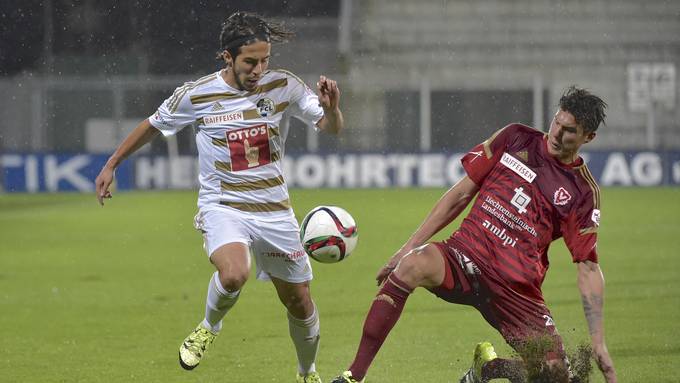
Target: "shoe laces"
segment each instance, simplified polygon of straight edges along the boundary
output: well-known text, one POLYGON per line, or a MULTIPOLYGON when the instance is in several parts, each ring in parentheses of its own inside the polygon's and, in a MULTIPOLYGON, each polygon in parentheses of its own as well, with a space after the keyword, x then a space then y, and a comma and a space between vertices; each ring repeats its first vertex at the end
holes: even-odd
POLYGON ((194 335, 188 340, 187 344, 187 348, 193 353, 200 354, 206 350, 209 345, 213 342, 215 336, 205 329, 202 328, 194 330, 194 335))
POLYGON ((321 379, 318 373, 316 372, 311 372, 303 377, 303 382, 306 383, 322 383, 321 379))

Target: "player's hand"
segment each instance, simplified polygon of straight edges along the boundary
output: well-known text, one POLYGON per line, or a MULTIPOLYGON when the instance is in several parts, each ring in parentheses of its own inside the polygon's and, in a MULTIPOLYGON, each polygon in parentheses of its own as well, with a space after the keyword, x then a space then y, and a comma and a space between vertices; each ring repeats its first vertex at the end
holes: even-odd
POLYGON ((595 345, 593 348, 593 356, 607 383, 616 383, 617 381, 616 373, 614 367, 613 362, 606 347, 603 343, 602 345, 595 345))
POLYGON ((325 111, 332 111, 338 108, 339 105, 340 91, 337 85, 337 82, 326 77, 321 75, 317 84, 317 90, 320 104, 325 111))
POLYGON ((97 199, 102 207, 104 204, 104 199, 108 199, 113 198, 109 188, 113 181, 114 175, 114 170, 109 167, 105 165, 100 172, 95 181, 97 199))
POLYGON ((391 273, 395 270, 396 266, 391 266, 388 264, 381 268, 376 276, 377 285, 379 286, 383 284, 383 283, 391 273))
POLYGON ((392 258, 390 258, 389 262, 379 270, 376 276, 377 285, 379 286, 383 284, 383 283, 387 278, 396 268, 399 262, 410 250, 406 250, 403 246, 400 250, 398 250, 392 258))

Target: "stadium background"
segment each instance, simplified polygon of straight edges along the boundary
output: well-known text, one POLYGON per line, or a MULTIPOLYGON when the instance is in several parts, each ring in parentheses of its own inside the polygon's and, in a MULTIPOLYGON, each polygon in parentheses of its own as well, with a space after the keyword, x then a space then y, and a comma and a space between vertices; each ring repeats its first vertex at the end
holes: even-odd
MULTIPOLYGON (((5 96, 0 112, 3 183, 5 191, 88 190, 88 181, 119 142, 142 119, 147 117, 176 87, 221 67, 214 58, 222 18, 237 9, 254 11, 284 21, 298 33, 289 44, 274 46, 271 66, 292 70, 313 85, 319 73, 338 79, 342 87, 347 130, 340 139, 316 134, 293 118, 287 145, 289 168, 301 168, 289 182, 304 187, 446 186, 460 172, 446 165, 449 157, 470 147, 509 122, 521 122, 546 130, 560 94, 570 83, 583 86, 602 96, 609 104, 607 124, 587 150, 600 151, 591 164, 595 176, 605 185, 655 185, 680 183, 680 135, 676 72, 680 54, 679 5, 672 1, 506 1, 301 1, 159 2, 21 1, 9 0, 2 3, 3 29, 0 90, 5 96), (422 174, 411 159, 384 157, 391 153, 436 153, 432 167, 444 168, 444 174, 422 174), (308 153, 323 155, 296 161, 296 155, 308 153), (41 157, 45 154, 88 154, 84 157, 55 156, 41 157)), ((152 158, 118 174, 124 188, 195 188, 192 158, 195 152, 191 127, 168 141, 156 140, 145 153, 152 158)))
MULTIPOLYGON (((603 189, 604 219, 600 245, 607 252, 602 265, 608 277, 607 324, 609 345, 623 381, 679 382, 677 320, 680 316, 680 237, 680 117, 677 70, 680 59, 680 2, 667 0, 459 1, 428 0, 254 1, 146 1, 3 0, 0 4, 0 243, 0 331, 6 344, 0 352, 0 381, 146 381, 222 381, 230 367, 237 368, 230 381, 279 381, 290 376, 291 357, 283 327, 274 325, 281 311, 267 287, 252 282, 231 323, 244 351, 234 360, 227 339, 218 341, 205 366, 189 377, 177 369, 174 348, 203 305, 203 282, 211 267, 200 254, 200 239, 189 226, 195 207, 195 151, 191 126, 172 139, 158 139, 124 164, 117 173, 119 194, 102 210, 94 200, 92 180, 119 141, 181 84, 220 68, 215 58, 221 20, 235 10, 253 11, 287 23, 298 34, 290 43, 274 46, 271 67, 291 70, 312 85, 320 73, 339 80, 347 130, 338 138, 317 134, 293 119, 287 145, 286 175, 298 216, 317 204, 337 204, 349 209, 360 224, 362 234, 356 255, 341 264, 315 268, 315 294, 325 328, 319 364, 326 378, 346 365, 355 348, 363 316, 374 290, 372 278, 379 265, 408 236, 444 189, 463 175, 457 161, 460 154, 507 123, 518 121, 546 130, 562 90, 573 83, 588 88, 609 102, 607 124, 587 148, 586 159, 603 189), (266 365, 255 356, 267 348, 266 365)), ((449 380, 466 368, 474 342, 489 338, 503 347, 472 311, 444 306, 425 294, 416 294, 406 311, 421 312, 404 319, 377 358, 371 381, 449 380)), ((561 244, 554 248, 545 293, 569 346, 588 339, 567 253, 561 244)))

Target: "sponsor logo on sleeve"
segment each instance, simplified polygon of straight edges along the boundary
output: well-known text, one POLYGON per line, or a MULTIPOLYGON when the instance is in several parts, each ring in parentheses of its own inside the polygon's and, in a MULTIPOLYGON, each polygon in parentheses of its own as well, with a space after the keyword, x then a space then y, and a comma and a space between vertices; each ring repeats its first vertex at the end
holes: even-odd
POLYGON ((554 196, 554 201, 553 201, 555 205, 563 206, 567 204, 571 199, 572 198, 568 191, 563 187, 560 187, 559 189, 555 191, 554 196))
POLYGON ((536 173, 527 166, 524 163, 507 153, 503 153, 503 155, 500 162, 505 166, 517 174, 525 180, 530 183, 535 179, 536 173))
POLYGON ((595 224, 597 226, 601 225, 600 224, 600 210, 598 209, 593 209, 591 217, 591 219, 595 224))

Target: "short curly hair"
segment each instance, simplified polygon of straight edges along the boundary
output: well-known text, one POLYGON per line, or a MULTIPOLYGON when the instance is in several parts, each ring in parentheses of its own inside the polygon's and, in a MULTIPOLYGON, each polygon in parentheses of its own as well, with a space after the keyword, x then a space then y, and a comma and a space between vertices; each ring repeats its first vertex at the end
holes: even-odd
POLYGON ((605 111, 607 104, 599 97, 591 93, 587 90, 572 85, 564 92, 559 101, 559 106, 561 110, 568 112, 573 115, 577 124, 581 125, 585 133, 595 132, 604 121, 606 117, 605 111))
POLYGON ((294 33, 286 28, 283 23, 275 22, 265 19, 261 16, 253 13, 238 11, 229 16, 222 25, 220 36, 220 50, 217 54, 217 58, 221 59, 225 50, 235 59, 240 52, 241 47, 258 41, 275 42, 285 42, 294 36, 294 33))

